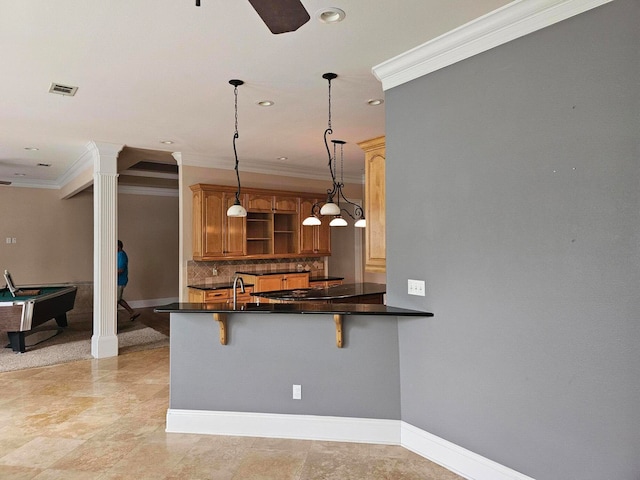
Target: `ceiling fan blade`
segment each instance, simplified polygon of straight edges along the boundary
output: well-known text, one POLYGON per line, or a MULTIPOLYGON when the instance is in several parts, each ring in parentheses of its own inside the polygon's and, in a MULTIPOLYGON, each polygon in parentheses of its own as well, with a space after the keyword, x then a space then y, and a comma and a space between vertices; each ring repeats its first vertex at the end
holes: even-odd
POLYGON ((295 31, 311 19, 305 8, 299 0, 249 0, 250 3, 273 34, 277 34, 295 31))

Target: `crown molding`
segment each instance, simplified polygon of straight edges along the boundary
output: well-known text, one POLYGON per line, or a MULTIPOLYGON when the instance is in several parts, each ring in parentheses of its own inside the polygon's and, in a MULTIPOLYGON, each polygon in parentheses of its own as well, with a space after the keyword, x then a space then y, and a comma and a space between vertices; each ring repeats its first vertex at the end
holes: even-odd
MULTIPOLYGON (((325 169, 312 169, 293 166, 286 163, 264 162, 253 162, 249 160, 244 160, 239 163, 240 175, 244 172, 248 172, 269 175, 285 176, 296 178, 304 178, 314 180, 331 180, 329 172, 325 169)), ((180 166, 188 166, 206 168, 216 168, 226 170, 233 170, 235 166, 235 162, 230 160, 224 160, 209 156, 197 155, 186 153, 176 152, 172 154, 180 166)), ((361 174, 355 175, 344 175, 344 179, 345 183, 354 183, 359 184, 363 183, 361 174)))
POLYGON ((614 0, 516 0, 504 6, 376 66, 372 70, 374 75, 380 80, 385 91, 521 37, 614 0))
POLYGON ((136 186, 118 186, 118 194, 126 194, 139 195, 156 196, 179 197, 179 192, 178 188, 173 189, 169 188, 150 187, 136 186))

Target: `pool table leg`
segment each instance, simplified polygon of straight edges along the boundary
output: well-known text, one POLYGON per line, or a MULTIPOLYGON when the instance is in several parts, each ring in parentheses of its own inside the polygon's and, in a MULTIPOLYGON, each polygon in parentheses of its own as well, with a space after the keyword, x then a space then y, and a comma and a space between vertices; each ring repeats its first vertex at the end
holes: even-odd
POLYGON ((24 332, 7 332, 12 350, 17 353, 25 353, 25 337, 24 332))
POLYGON ((68 325, 66 312, 56 317, 55 318, 56 322, 59 327, 67 327, 68 325))

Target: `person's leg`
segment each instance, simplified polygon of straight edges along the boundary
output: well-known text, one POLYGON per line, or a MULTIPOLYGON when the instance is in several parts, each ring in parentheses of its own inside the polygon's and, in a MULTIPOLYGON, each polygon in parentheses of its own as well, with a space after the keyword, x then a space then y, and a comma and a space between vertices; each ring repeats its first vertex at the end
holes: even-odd
POLYGON ((123 298, 124 285, 119 285, 118 288, 118 305, 122 306, 129 313, 131 321, 135 320, 140 314, 135 312, 128 304, 123 298))

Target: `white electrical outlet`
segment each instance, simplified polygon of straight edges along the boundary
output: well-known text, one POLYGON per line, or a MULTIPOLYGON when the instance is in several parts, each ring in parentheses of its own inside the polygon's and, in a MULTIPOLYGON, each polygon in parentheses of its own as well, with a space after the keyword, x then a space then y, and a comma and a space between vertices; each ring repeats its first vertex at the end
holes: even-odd
POLYGON ((301 390, 301 385, 298 385, 294 384, 293 387, 293 399, 301 400, 302 395, 301 390))
POLYGON ((6 242, 7 244, 11 244, 11 237, 6 237, 6 242))
POLYGON ((410 295, 425 296, 425 281, 421 280, 416 280, 408 279, 408 294, 410 295))

